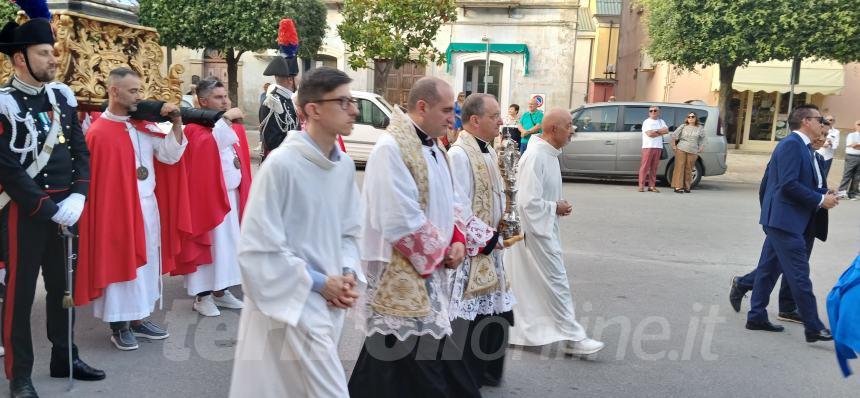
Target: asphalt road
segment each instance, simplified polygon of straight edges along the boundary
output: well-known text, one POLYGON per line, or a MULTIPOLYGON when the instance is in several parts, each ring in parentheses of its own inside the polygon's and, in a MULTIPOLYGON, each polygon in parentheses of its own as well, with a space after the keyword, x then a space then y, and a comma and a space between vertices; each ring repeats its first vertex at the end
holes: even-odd
MULTIPOLYGON (((637 193, 632 182, 566 181, 563 193, 574 205, 573 215, 562 220, 565 259, 579 320, 591 336, 605 341, 608 346, 591 361, 565 357, 554 347, 509 350, 505 380, 499 388, 483 388, 485 397, 751 397, 755 396, 856 397, 860 387, 860 377, 842 379, 835 360, 832 343, 805 344, 802 325, 787 324, 785 333, 750 332, 743 328, 748 298, 740 315, 732 310, 727 299, 730 277, 750 271, 757 261, 764 235, 758 225, 757 185, 712 177, 691 194, 678 195, 665 188, 659 193, 637 193)), ((126 395, 144 397, 223 397, 228 391, 239 313, 226 309, 219 318, 204 318, 191 311, 191 299, 185 296, 181 278, 165 278, 165 308, 152 315, 155 321, 166 324, 172 336, 161 343, 142 340, 138 351, 118 352, 109 342, 107 325, 93 318, 91 307, 79 309, 76 331, 82 357, 90 364, 107 370, 109 378, 100 382, 77 382, 72 392, 65 392, 66 381, 47 377, 50 345, 45 337, 43 295, 37 298, 32 317, 36 358, 33 378, 38 391, 45 397, 89 397, 126 395)), ((844 202, 830 214, 830 238, 827 243, 817 242, 812 258, 812 278, 823 319, 827 317, 824 305, 827 292, 858 252, 860 202, 844 202)), ((350 373, 363 339, 349 318, 340 347, 346 371, 350 373)))

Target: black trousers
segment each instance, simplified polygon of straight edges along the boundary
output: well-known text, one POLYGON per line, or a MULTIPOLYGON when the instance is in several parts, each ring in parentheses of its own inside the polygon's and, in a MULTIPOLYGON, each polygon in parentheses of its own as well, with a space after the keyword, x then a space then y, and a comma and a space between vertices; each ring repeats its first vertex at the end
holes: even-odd
MULTIPOLYGON (((6 224, 5 232, 2 238, 5 249, 7 271, 6 278, 7 293, 3 307, 3 340, 5 348, 5 371, 8 379, 31 376, 33 364, 33 350, 31 332, 31 309, 34 299, 40 267, 41 266, 46 294, 47 335, 52 344, 52 362, 57 361, 64 363, 68 360, 68 310, 62 307, 66 279, 64 238, 60 236, 58 224, 32 217, 11 201, 3 211, 3 215, 0 221, 6 224)), ((73 357, 77 357, 77 347, 73 347, 73 357)))
POLYGON ((479 315, 473 320, 457 319, 452 322, 453 330, 453 339, 463 347, 463 360, 476 384, 480 386, 498 386, 501 382, 504 370, 505 353, 508 345, 509 329, 513 324, 513 312, 509 311, 501 314, 489 315, 479 315))
POLYGON ((404 341, 399 341, 395 336, 376 333, 366 338, 348 384, 349 393, 351 398, 399 398, 403 397, 426 398, 479 398, 481 394, 462 358, 462 348, 448 336, 436 340, 432 335, 410 336, 404 341))

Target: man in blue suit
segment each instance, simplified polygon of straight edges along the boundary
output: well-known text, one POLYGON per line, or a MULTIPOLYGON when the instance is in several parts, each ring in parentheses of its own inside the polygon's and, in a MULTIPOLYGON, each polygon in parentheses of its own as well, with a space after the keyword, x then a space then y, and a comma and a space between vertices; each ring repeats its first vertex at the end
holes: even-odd
MULTIPOLYGON (((778 304, 779 311, 777 319, 785 321, 803 324, 803 320, 799 313, 786 279, 782 278, 780 286, 778 304)), ((820 208, 815 214, 812 222, 810 222, 804 234, 807 245, 807 255, 810 256, 816 238, 823 242, 827 240, 828 230, 828 209, 820 208)), ((729 297, 731 305, 736 312, 740 312, 740 307, 745 294, 753 289, 756 274, 755 269, 746 275, 733 277, 729 297)), ((826 121, 822 128, 822 134, 811 144, 814 151, 822 147, 826 140, 830 126, 826 121)), ((763 199, 768 176, 766 172, 760 185, 759 198, 760 206, 763 199)), ((823 156, 815 152, 819 173, 823 176, 824 162, 823 156)), ((823 187, 827 189, 827 181, 824 177, 823 187)))
POLYGON ((762 181, 761 211, 760 220, 766 235, 751 297, 751 306, 746 325, 746 329, 780 332, 785 328, 769 322, 766 308, 772 291, 781 273, 785 278, 803 320, 807 342, 833 340, 830 332, 820 320, 809 274, 809 259, 804 235, 818 208, 831 209, 839 203, 837 197, 826 189, 810 144, 821 134, 822 116, 815 105, 803 105, 794 109, 789 116, 789 127, 794 131, 777 144, 766 170, 767 178, 762 181))

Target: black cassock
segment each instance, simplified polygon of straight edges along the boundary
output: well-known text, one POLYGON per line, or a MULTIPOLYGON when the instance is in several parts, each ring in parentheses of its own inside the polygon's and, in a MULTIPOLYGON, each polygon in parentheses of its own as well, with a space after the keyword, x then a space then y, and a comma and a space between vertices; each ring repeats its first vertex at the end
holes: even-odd
POLYGON ((276 86, 272 92, 268 94, 260 107, 259 114, 261 138, 263 145, 263 158, 280 145, 289 131, 295 130, 299 130, 300 126, 294 104, 290 98, 290 94, 280 86, 276 86), (269 101, 270 96, 276 100, 278 105, 270 107, 266 105, 269 101))
POLYGON ((481 396, 476 379, 470 372, 469 366, 464 359, 463 344, 450 336, 437 339, 430 335, 410 336, 404 341, 399 340, 394 336, 375 333, 366 338, 348 384, 351 398, 385 398, 389 397, 446 398, 469 398, 481 396))

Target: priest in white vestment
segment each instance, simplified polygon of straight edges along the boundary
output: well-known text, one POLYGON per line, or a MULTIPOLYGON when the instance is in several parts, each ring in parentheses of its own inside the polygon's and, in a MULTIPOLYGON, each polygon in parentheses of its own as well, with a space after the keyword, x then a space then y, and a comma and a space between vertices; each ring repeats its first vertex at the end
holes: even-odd
POLYGON ((406 115, 396 109, 387 130, 376 143, 368 159, 363 189, 365 207, 362 240, 362 258, 369 285, 359 304, 363 316, 366 338, 349 382, 349 391, 352 398, 418 397, 439 398, 451 397, 464 398, 481 396, 461 358, 462 354, 455 341, 447 338, 452 332, 449 316, 449 294, 446 266, 454 269, 462 262, 465 251, 462 222, 458 228, 454 187, 446 153, 435 141, 453 124, 454 110, 453 89, 439 78, 425 77, 415 83, 410 92, 406 115))
POLYGON ((449 151, 455 183, 466 226, 466 255, 463 265, 449 272, 451 287, 450 316, 456 339, 464 342, 464 359, 471 372, 472 376, 479 385, 495 386, 500 384, 503 373, 505 350, 507 346, 508 329, 514 320, 512 310, 514 299, 503 263, 503 240, 500 236, 498 228, 506 206, 505 187, 498 164, 498 158, 492 144, 502 123, 499 104, 492 95, 485 94, 472 94, 465 100, 461 111, 463 126, 458 138, 449 151), (480 336, 473 336, 476 331, 480 336))
POLYGON ((253 182, 249 201, 244 214, 239 254, 245 303, 241 318, 229 397, 348 397, 345 372, 338 355, 338 346, 346 309, 352 306, 358 296, 358 282, 363 283, 358 245, 361 212, 360 197, 354 178, 355 168, 353 161, 336 146, 337 133, 349 134, 358 112, 349 90, 350 77, 335 69, 323 67, 315 69, 304 77, 300 88, 303 94, 300 104, 307 119, 306 131, 290 133, 284 143, 270 153, 253 182), (335 84, 335 90, 325 90, 335 84))
POLYGON ((554 109, 546 114, 543 120, 543 134, 532 138, 528 148, 519 161, 517 177, 517 206, 525 239, 505 252, 505 263, 511 279, 515 282, 512 289, 518 301, 514 309, 516 324, 511 329, 510 344, 529 346, 539 346, 557 342, 564 342, 563 351, 573 355, 590 355, 604 348, 604 343, 588 338, 584 329, 575 319, 574 304, 564 264, 559 225, 559 218, 570 214, 573 208, 562 196, 562 181, 558 158, 573 133, 570 113, 560 109, 554 109))

